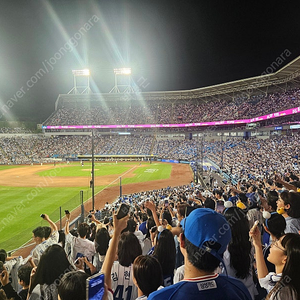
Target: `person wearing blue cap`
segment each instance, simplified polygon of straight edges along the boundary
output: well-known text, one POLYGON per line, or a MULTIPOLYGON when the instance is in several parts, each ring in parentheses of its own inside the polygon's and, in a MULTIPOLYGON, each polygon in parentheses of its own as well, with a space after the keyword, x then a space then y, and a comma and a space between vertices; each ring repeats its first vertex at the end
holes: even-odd
POLYGON ((149 295, 148 300, 169 299, 187 299, 191 300, 202 299, 225 299, 232 300, 251 299, 249 292, 242 282, 234 278, 228 276, 214 273, 223 259, 223 255, 231 238, 230 225, 222 215, 211 209, 203 208, 199 208, 192 211, 181 223, 183 230, 179 237, 181 250, 184 256, 184 260, 185 272, 183 280, 175 284, 154 292, 149 295))

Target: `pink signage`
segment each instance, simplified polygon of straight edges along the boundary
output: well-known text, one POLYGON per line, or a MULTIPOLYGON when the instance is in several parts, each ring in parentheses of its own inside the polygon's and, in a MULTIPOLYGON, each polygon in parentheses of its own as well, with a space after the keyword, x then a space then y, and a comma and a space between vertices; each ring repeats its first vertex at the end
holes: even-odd
POLYGON ((126 125, 75 125, 53 126, 42 126, 43 129, 86 129, 107 128, 111 129, 116 128, 118 129, 123 128, 169 128, 188 127, 211 126, 225 125, 238 124, 243 124, 262 121, 265 120, 280 117, 300 113, 300 107, 297 107, 286 110, 269 114, 267 115, 256 117, 251 119, 231 120, 220 121, 208 122, 190 123, 182 124, 148 124, 126 125))

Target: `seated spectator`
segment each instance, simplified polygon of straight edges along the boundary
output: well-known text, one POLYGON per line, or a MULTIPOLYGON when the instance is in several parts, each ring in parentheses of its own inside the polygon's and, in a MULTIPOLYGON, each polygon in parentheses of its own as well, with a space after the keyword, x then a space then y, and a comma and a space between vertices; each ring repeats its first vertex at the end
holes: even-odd
POLYGON ((238 193, 236 191, 232 190, 231 189, 230 194, 231 195, 228 200, 229 202, 230 200, 233 204, 234 205, 235 205, 238 199, 238 193))
POLYGON ((214 273, 220 263, 223 254, 231 238, 231 234, 229 225, 224 217, 211 209, 200 208, 192 211, 181 223, 183 227, 183 233, 180 234, 180 244, 185 260, 185 272, 184 279, 176 284, 164 288, 149 295, 148 299, 184 299, 195 300, 204 297, 207 299, 226 299, 230 300, 241 299, 251 299, 249 292, 242 282, 236 279, 214 273), (223 235, 219 233, 220 228, 224 228, 223 235))

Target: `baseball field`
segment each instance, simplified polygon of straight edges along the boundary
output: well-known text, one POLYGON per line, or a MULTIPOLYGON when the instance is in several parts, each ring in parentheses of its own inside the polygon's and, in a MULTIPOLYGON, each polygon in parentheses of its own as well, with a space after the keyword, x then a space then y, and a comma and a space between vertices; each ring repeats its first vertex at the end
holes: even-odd
MULTIPOLYGON (((91 174, 91 164, 85 162, 83 166, 78 162, 70 164, 63 164, 59 163, 53 164, 27 166, 0 166, 0 191, 1 195, 0 218, 0 247, 8 251, 19 247, 30 240, 32 235, 31 230, 40 225, 45 227, 47 223, 40 218, 40 214, 47 213, 53 221, 59 221, 60 207, 62 212, 66 209, 71 211, 80 205, 80 192, 82 190, 85 203, 85 210, 91 209, 91 190, 90 186, 91 174)), ((110 162, 104 163, 96 162, 94 167, 95 173, 95 209, 101 209, 107 201, 112 202, 117 198, 120 192, 120 176, 122 185, 122 193, 126 194, 172 186, 187 184, 192 180, 193 174, 189 165, 178 164, 139 162, 110 162)), ((79 210, 73 213, 77 215, 79 210)))

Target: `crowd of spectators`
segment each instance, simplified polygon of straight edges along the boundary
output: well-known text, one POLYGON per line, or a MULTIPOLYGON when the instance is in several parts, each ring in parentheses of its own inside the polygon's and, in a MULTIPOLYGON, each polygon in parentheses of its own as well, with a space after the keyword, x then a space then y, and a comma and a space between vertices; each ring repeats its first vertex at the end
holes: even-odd
POLYGON ((33 133, 30 129, 23 127, 0 127, 0 134, 25 134, 23 133, 28 134, 33 133))
POLYGON ((196 100, 177 103, 165 102, 133 103, 127 106, 123 103, 113 103, 109 106, 105 105, 88 108, 84 107, 72 108, 60 108, 46 121, 44 125, 78 125, 129 124, 166 124, 187 123, 229 120, 236 119, 246 119, 268 114, 300 106, 300 89, 295 89, 286 92, 255 95, 252 96, 248 99, 243 96, 237 96, 233 99, 215 99, 210 101, 196 100))
POLYGON ((283 174, 289 170, 294 171, 299 169, 299 164, 298 160, 299 156, 299 134, 292 134, 294 135, 279 136, 275 136, 269 139, 261 139, 251 138, 248 140, 229 140, 212 143, 205 143, 204 148, 204 156, 208 157, 218 165, 223 167, 226 171, 237 179, 254 177, 259 178, 269 177, 276 172, 283 174))
MULTIPOLYGON (((153 136, 138 135, 126 136, 106 136, 96 135, 94 139, 94 154, 99 155, 152 155, 161 159, 170 159, 182 161, 196 162, 201 160, 201 151, 203 151, 203 157, 209 159, 224 170, 235 180, 253 177, 257 178, 272 175, 275 171, 283 173, 289 170, 298 170, 299 142, 299 133, 294 133, 289 135, 272 136, 266 139, 250 138, 248 140, 228 138, 222 141, 202 141, 198 139, 187 140, 185 139, 157 139, 153 136)), ((43 163, 58 158, 66 160, 76 159, 78 155, 91 155, 92 144, 90 136, 71 136, 39 137, 25 138, 16 136, 9 138, 0 138, 0 158, 1 164, 20 164, 43 163)))
POLYGON ((72 218, 70 212, 66 210, 66 224, 63 231, 58 231, 55 223, 45 214, 40 215, 49 224, 35 228, 32 233, 35 246, 28 257, 8 257, 4 249, 0 250, 0 264, 1 299, 70 299, 84 300, 86 296, 86 281, 90 275, 104 273, 106 286, 100 286, 98 292, 104 294, 104 299, 184 299, 200 299, 266 299, 299 299, 300 291, 300 281, 297 270, 300 250, 300 211, 299 174, 295 172, 287 172, 281 175, 276 174, 268 178, 244 179, 235 185, 211 182, 205 186, 197 185, 192 182, 188 185, 172 187, 124 195, 112 203, 96 211, 91 211, 87 219, 75 229, 69 231, 69 223, 72 218))

